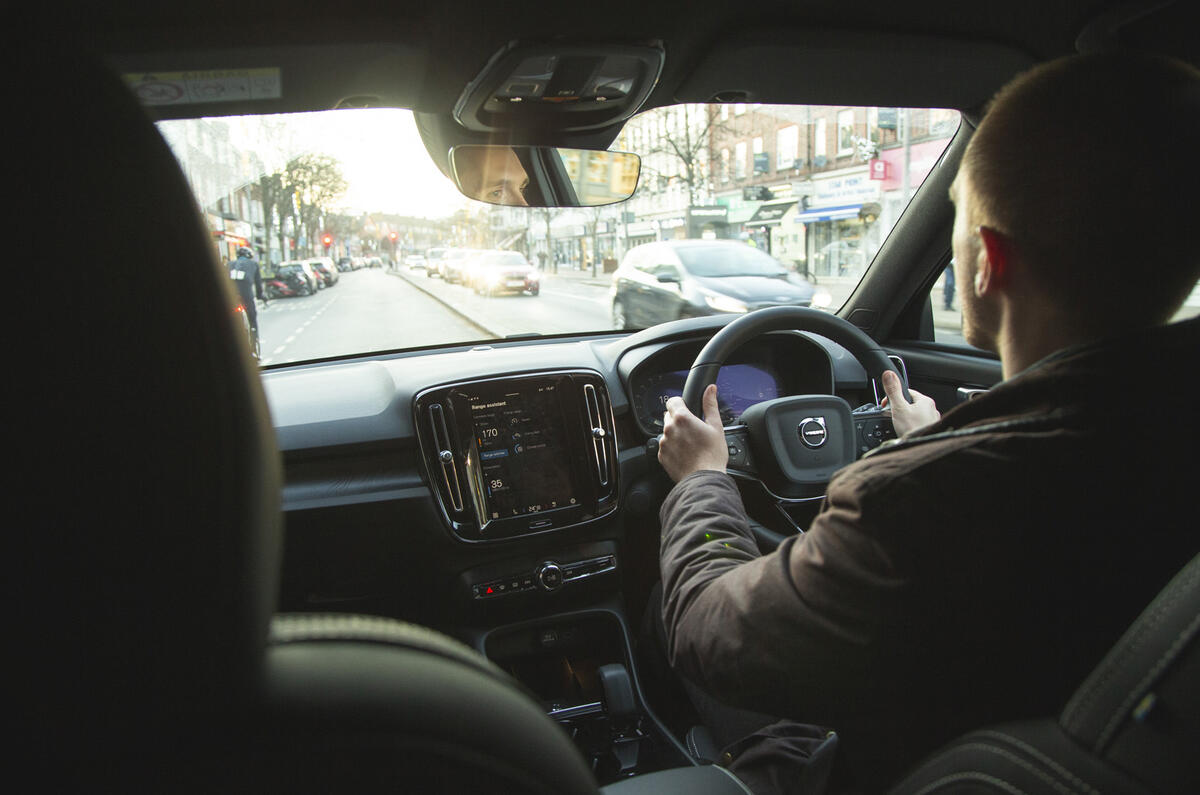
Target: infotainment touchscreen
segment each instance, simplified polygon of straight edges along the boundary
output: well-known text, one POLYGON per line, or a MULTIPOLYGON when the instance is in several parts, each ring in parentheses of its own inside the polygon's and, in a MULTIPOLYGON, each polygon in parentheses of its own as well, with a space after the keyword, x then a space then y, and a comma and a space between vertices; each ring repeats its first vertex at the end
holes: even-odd
POLYGON ((556 509, 577 504, 568 460, 565 423, 557 383, 548 379, 508 385, 492 390, 474 388, 464 396, 468 400, 485 501, 486 521, 556 509))

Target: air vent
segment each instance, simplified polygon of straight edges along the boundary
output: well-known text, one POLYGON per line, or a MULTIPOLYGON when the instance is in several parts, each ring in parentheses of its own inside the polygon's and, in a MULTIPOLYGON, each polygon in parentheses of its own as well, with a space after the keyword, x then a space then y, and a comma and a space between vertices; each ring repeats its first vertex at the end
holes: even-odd
POLYGON ((463 503, 452 445, 446 422, 443 408, 441 404, 432 404, 429 408, 429 413, 437 460, 437 465, 441 471, 445 488, 454 511, 462 513, 463 503))
POLYGON ((588 421, 590 426, 591 442, 600 486, 607 486, 609 482, 608 431, 603 421, 599 397, 595 388, 592 384, 584 384, 583 389, 588 421))

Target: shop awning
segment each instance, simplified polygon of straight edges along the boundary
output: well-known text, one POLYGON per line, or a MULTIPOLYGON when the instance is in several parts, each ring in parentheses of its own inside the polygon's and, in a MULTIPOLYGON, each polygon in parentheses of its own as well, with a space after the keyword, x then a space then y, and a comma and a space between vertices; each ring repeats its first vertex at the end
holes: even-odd
POLYGON ((758 225, 778 223, 787 210, 796 204, 796 199, 784 201, 762 203, 751 218, 744 222, 747 225, 758 225))
POLYGON ((810 209, 797 214, 794 219, 794 223, 806 223, 857 218, 863 205, 859 204, 845 205, 810 209))

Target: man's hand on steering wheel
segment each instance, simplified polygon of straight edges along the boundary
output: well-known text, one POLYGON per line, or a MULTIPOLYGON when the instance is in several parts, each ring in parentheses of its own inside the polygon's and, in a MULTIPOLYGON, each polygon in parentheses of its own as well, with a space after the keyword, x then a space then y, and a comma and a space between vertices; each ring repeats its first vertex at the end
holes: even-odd
POLYGON ((902 437, 911 432, 937 421, 941 417, 935 403, 931 398, 915 390, 909 390, 913 400, 910 404, 902 397, 900 377, 889 371, 883 373, 881 379, 886 396, 881 403, 881 407, 891 407, 891 419, 897 436, 902 437))
POLYGON ((664 416, 664 430, 658 449, 658 459, 670 477, 677 482, 696 471, 707 470, 725 472, 729 455, 718 405, 716 384, 709 384, 702 397, 704 420, 700 419, 690 411, 681 397, 672 397, 667 401, 664 416))

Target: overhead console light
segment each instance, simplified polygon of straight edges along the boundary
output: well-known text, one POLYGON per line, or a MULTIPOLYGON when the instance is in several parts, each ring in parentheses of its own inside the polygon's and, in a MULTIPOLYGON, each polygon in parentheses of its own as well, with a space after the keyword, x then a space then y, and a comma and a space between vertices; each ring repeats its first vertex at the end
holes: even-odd
POLYGON ((661 45, 532 45, 513 42, 496 54, 464 91, 454 109, 454 119, 465 128, 478 132, 531 129, 554 132, 567 132, 602 128, 626 120, 639 109, 655 86, 663 67, 664 53, 661 45))

